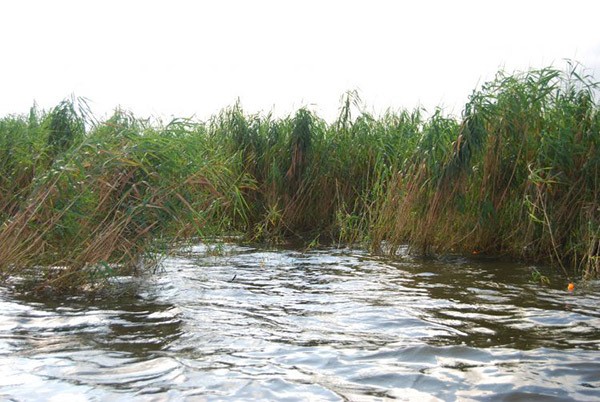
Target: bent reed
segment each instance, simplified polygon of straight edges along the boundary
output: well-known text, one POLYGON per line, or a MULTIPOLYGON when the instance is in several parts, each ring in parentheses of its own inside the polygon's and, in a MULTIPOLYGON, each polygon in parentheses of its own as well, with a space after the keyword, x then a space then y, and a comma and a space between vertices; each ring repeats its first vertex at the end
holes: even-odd
POLYGON ((152 271, 160 258, 182 242, 234 234, 246 241, 276 243, 292 240, 312 244, 320 242, 357 243, 393 254, 406 243, 413 252, 481 254, 552 263, 568 276, 598 277, 600 273, 600 117, 597 96, 598 84, 573 63, 566 71, 550 68, 510 74, 499 72, 495 79, 473 92, 459 120, 445 115, 438 109, 426 119, 421 110, 388 111, 378 118, 364 111, 359 95, 351 91, 343 97, 338 120, 329 124, 304 107, 288 118, 245 114, 237 103, 205 122, 177 118, 167 124, 141 119, 119 109, 107 121, 96 121, 82 99, 66 100, 47 112, 31 108, 29 115, 9 115, 0 120, 0 272, 3 279, 28 276, 36 288, 65 291, 103 284, 112 277, 152 271))

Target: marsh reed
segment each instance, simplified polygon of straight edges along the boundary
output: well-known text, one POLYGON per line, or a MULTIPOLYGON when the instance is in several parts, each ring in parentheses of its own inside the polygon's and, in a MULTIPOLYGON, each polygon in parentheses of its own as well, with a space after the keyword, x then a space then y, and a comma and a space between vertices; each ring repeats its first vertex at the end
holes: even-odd
POLYGON ((600 121, 597 98, 598 84, 575 63, 563 71, 551 68, 509 74, 502 72, 473 92, 459 120, 437 110, 425 118, 422 110, 389 111, 378 117, 366 113, 356 92, 343 95, 338 119, 330 124, 305 108, 286 118, 246 114, 238 102, 204 123, 180 118, 166 123, 140 119, 120 109, 103 122, 96 121, 83 100, 68 99, 47 112, 32 108, 28 115, 9 115, 0 120, 0 272, 5 279, 34 271, 36 287, 63 290, 105 283, 112 276, 147 272, 177 243, 233 233, 248 241, 275 243, 287 242, 361 244, 375 251, 392 253, 407 243, 413 252, 424 254, 460 253, 493 255, 554 264, 567 276, 597 277, 600 273, 600 121))

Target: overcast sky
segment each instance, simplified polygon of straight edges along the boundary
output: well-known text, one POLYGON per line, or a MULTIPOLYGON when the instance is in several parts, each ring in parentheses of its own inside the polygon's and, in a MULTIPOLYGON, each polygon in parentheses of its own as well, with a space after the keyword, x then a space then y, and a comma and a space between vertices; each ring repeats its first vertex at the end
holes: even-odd
POLYGON ((580 61, 600 80, 600 1, 511 1, 352 1, 304 0, 300 1, 224 0, 213 1, 51 0, 7 0, 0 2, 0 50, 0 114, 26 113, 35 100, 41 108, 49 108, 72 94, 88 98, 96 115, 102 117, 119 105, 143 117, 190 117, 205 119, 239 98, 247 112, 270 111, 282 116, 306 105, 330 121, 337 115, 340 97, 346 91, 357 89, 371 111, 381 114, 386 108, 443 107, 449 113, 458 114, 471 91, 502 67, 510 71, 553 65, 563 68, 565 58, 580 61))

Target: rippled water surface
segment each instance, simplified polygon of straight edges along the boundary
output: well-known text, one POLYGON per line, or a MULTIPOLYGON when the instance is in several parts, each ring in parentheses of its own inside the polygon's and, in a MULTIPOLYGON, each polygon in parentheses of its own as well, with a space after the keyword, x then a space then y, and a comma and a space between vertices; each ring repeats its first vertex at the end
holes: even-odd
POLYGON ((0 289, 0 399, 17 400, 238 400, 600 400, 600 284, 578 285, 574 293, 567 293, 565 280, 555 276, 547 288, 531 282, 531 266, 495 262, 454 259, 433 261, 411 260, 389 261, 355 250, 271 251, 242 247, 226 247, 222 256, 211 256, 200 246, 165 261, 162 273, 133 285, 123 285, 124 292, 98 300, 73 299, 65 301, 35 299, 8 289, 0 289))

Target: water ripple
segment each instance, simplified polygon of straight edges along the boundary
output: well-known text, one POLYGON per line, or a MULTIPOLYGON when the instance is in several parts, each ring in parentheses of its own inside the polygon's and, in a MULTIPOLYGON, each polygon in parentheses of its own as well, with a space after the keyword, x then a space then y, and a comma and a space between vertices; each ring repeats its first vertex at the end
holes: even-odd
POLYGON ((205 246, 194 247, 165 261, 163 274, 139 284, 138 291, 104 299, 57 301, 36 299, 5 289, 0 292, 0 399, 109 400, 128 397, 138 400, 387 400, 494 400, 501 399, 554 400, 597 400, 600 396, 600 313, 596 310, 600 297, 600 284, 592 282, 568 294, 560 277, 548 273, 556 286, 545 287, 529 282, 531 268, 516 264, 461 259, 388 261, 357 250, 273 251, 227 246, 223 255, 208 254, 205 246))

